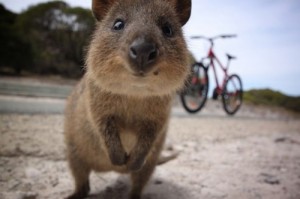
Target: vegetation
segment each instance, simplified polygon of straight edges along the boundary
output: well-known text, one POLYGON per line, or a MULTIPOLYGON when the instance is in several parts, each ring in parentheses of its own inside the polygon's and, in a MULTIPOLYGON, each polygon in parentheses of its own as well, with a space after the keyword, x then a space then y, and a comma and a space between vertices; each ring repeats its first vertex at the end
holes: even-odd
POLYGON ((268 89, 263 89, 259 90, 250 90, 244 93, 244 100, 247 102, 252 103, 258 105, 262 105, 277 106, 285 108, 296 112, 300 112, 300 97, 293 97, 285 95, 277 91, 275 91, 268 89))
POLYGON ((23 70, 38 74, 59 74, 66 77, 76 78, 82 76, 82 67, 84 64, 84 50, 87 45, 94 26, 94 20, 90 10, 81 8, 73 8, 62 1, 50 1, 52 2, 43 3, 30 7, 25 11, 18 15, 7 10, 0 4, 0 25, 1 29, 0 38, 1 45, 0 60, 0 70, 9 67, 14 68, 14 72, 19 75, 23 70))
POLYGON ((5 9, 5 7, 0 4, 0 46, 1 46, 0 51, 0 70, 4 66, 10 66, 14 70, 16 74, 20 74, 22 67, 24 68, 32 64, 31 47, 29 43, 24 39, 20 36, 20 34, 14 25, 17 19, 17 14, 11 12, 5 9))
MULTIPOLYGON (((0 4, 0 46, 0 74, 12 74, 21 75, 25 72, 32 74, 43 75, 55 74, 63 77, 74 78, 79 78, 83 73, 85 50, 95 25, 95 21, 90 10, 77 7, 75 8, 71 7, 66 3, 62 1, 49 1, 51 2, 41 3, 30 7, 26 10, 19 14, 13 13, 0 4)), ((196 61, 191 53, 189 62, 193 63, 196 61)))

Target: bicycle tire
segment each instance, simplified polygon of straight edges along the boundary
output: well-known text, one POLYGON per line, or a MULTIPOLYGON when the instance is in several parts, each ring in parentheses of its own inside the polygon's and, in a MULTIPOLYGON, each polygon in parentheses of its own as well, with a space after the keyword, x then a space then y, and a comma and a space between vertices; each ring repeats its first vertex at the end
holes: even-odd
POLYGON ((192 72, 192 74, 190 78, 189 79, 188 84, 185 90, 180 94, 180 98, 183 106, 186 111, 190 113, 195 113, 201 110, 206 102, 209 86, 209 80, 207 70, 206 66, 205 68, 201 63, 195 63, 192 68, 194 69, 196 68, 197 70, 192 72), (192 82, 193 78, 197 78, 197 81, 193 81, 192 82))
POLYGON ((225 111, 228 115, 233 115, 238 111, 242 104, 243 98, 243 91, 241 78, 236 74, 233 74, 228 77, 226 81, 223 89, 222 98, 223 107, 225 111))

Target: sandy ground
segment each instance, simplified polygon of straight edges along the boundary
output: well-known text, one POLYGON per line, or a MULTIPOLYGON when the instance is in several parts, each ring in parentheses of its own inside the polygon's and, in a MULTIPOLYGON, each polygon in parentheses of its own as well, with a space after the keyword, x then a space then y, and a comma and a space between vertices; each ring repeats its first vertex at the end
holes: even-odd
MULTIPOLYGON (((170 123, 167 145, 171 150, 180 152, 178 158, 158 167, 153 175, 144 192, 143 199, 281 199, 300 199, 300 120, 284 113, 260 107, 243 106, 242 110, 234 117, 229 117, 224 114, 221 105, 214 103, 209 103, 201 113, 196 115, 187 115, 180 106, 175 107, 170 123)), ((50 199, 63 198, 73 191, 73 182, 65 160, 63 137, 63 116, 59 114, 0 114, 0 199, 27 199, 46 198, 50 199)), ((93 173, 91 177, 91 199, 125 199, 130 186, 129 176, 112 173, 93 173)))

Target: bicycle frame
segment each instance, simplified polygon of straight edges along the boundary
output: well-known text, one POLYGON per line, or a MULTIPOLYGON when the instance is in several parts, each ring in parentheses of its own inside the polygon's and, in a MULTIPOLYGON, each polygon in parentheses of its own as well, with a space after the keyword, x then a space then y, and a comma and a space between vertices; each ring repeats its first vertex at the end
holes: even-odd
MULTIPOLYGON (((236 35, 233 34, 221 35, 209 38, 210 37, 198 36, 194 36, 190 38, 197 39, 204 39, 209 41, 211 45, 209 49, 207 57, 205 58, 204 59, 209 59, 209 63, 207 67, 207 72, 210 66, 213 67, 214 74, 215 78, 216 86, 216 91, 218 95, 222 94, 226 81, 228 78, 229 77, 228 72, 229 64, 231 59, 229 58, 228 57, 227 66, 225 67, 216 56, 213 50, 214 44, 214 40, 220 38, 229 38, 236 37, 236 35), (219 84, 218 78, 214 61, 217 63, 222 70, 224 74, 222 85, 219 84)), ((201 62, 203 62, 203 60, 202 58, 201 62)))
POLYGON ((209 59, 209 64, 207 68, 208 70, 210 66, 214 69, 213 70, 215 78, 216 86, 216 90, 219 95, 222 94, 225 84, 226 81, 228 77, 228 72, 229 64, 230 60, 228 60, 226 68, 223 64, 222 66, 222 64, 218 58, 216 57, 214 52, 213 51, 213 46, 211 46, 209 50, 207 58, 209 59), (215 65, 215 61, 217 63, 222 70, 224 74, 224 76, 223 81, 221 86, 219 83, 218 78, 215 65))

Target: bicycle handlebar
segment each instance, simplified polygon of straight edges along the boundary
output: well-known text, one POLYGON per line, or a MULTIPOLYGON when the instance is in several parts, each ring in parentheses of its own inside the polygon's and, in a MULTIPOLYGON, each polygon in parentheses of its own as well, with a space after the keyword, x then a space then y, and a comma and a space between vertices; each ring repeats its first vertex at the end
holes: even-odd
POLYGON ((223 39, 237 37, 237 35, 235 34, 228 34, 224 35, 220 35, 212 37, 198 36, 192 36, 191 39, 204 39, 209 41, 211 45, 212 48, 214 45, 214 40, 219 39, 217 38, 221 38, 223 39))
POLYGON ((198 36, 192 36, 191 39, 205 39, 211 41, 211 42, 216 39, 221 38, 223 39, 237 37, 237 35, 235 34, 227 34, 225 35, 220 35, 212 37, 198 36))

